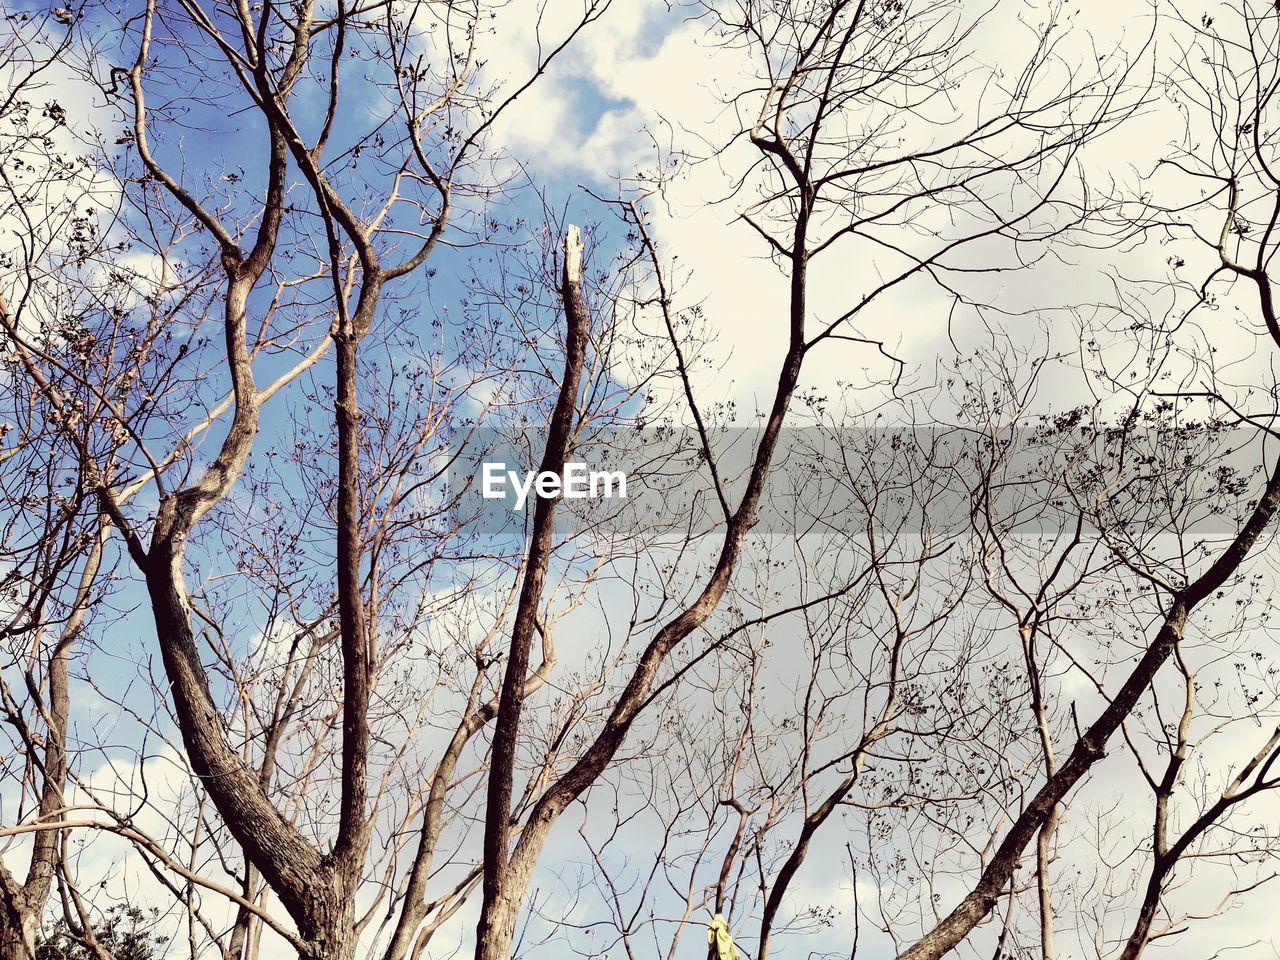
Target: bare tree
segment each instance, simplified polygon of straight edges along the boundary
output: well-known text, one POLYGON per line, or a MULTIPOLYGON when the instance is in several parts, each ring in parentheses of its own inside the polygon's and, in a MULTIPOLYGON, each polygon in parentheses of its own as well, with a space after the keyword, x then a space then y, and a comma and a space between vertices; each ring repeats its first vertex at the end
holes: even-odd
MULTIPOLYGON (((0 674, 0 703, 9 736, 4 775, 7 813, 14 821, 57 822, 65 807, 73 747, 69 740, 71 662, 91 607, 100 598, 108 524, 96 505, 94 463, 111 463, 120 439, 100 436, 82 443, 74 422, 92 417, 101 400, 83 391, 59 392, 56 397, 24 389, 23 356, 17 351, 6 354, 0 455, 5 503, 0 558, 4 604, 0 674)), ((113 291, 100 285, 68 291, 47 288, 42 276, 90 258, 97 249, 95 210, 84 203, 92 173, 80 158, 52 80, 74 56, 70 32, 41 18, 15 12, 6 18, 11 29, 0 45, 7 90, 0 106, 0 227, 7 239, 0 275, 17 296, 13 304, 0 290, 0 322, 6 334, 26 328, 54 361, 53 379, 67 381, 59 368, 80 363, 92 349, 74 330, 77 310, 93 309, 96 297, 110 302, 113 291)), ((0 863, 0 956, 12 960, 32 957, 43 914, 60 867, 60 834, 46 829, 5 854, 27 862, 22 880, 0 863)))
MULTIPOLYGON (((1214 151, 1202 157, 1198 127, 1167 167, 1214 186, 1190 205, 1114 204, 1086 186, 1084 157, 1149 104, 1148 37, 1102 49, 1051 5, 1018 66, 982 66, 983 25, 1012 12, 949 0, 703 3, 707 34, 757 73, 730 104, 745 121, 713 159, 742 164, 729 205, 785 298, 784 341, 756 429, 734 433, 735 409, 701 392, 707 318, 672 265, 697 258, 657 231, 664 173, 649 193, 590 196, 606 223, 579 232, 490 141, 498 123, 611 7, 588 0, 557 28, 538 4, 528 72, 504 83, 492 67, 509 11, 479 2, 224 4, 136 2, 112 11, 59 10, 39 28, 95 37, 91 54, 12 41, 22 91, 51 66, 97 81, 107 104, 84 173, 110 200, 55 220, 6 164, 6 220, 24 218, 22 264, 4 263, 6 564, 12 656, 0 690, 23 768, 11 771, 24 805, 1 833, 34 851, 26 882, 0 873, 8 949, 28 951, 52 889, 81 942, 101 952, 70 836, 124 837, 182 920, 188 953, 251 960, 281 947, 316 960, 418 960, 477 897, 476 960, 577 948, 604 929, 629 956, 676 955, 702 914, 721 914, 756 960, 837 922, 834 905, 805 901, 808 872, 850 870, 853 955, 878 936, 903 960, 974 951, 1059 957, 1065 937, 1093 934, 1097 953, 1135 957, 1189 919, 1173 902, 1192 861, 1262 859, 1275 838, 1236 826, 1248 801, 1273 788, 1277 737, 1265 734, 1228 776, 1211 767, 1217 745, 1270 716, 1277 689, 1241 638, 1257 627, 1251 566, 1280 506, 1280 464, 1267 446, 1274 402, 1259 414, 1190 334, 1187 310, 1217 305, 1208 281, 1115 279, 1113 302, 1007 310, 991 280, 1045 262, 1079 236, 1207 238, 1209 280, 1232 283, 1223 301, 1259 310, 1268 348, 1280 345, 1268 276, 1276 185, 1268 174, 1275 12, 1246 12, 1242 40, 1203 19, 1170 82, 1185 106, 1206 108, 1214 151), (78 640, 111 641, 107 585, 152 618, 160 669, 139 663, 139 693, 118 698, 145 737, 181 741, 183 801, 164 807, 143 774, 121 774, 122 792, 163 823, 151 832, 69 761, 69 667, 78 640), (644 459, 663 509, 641 521, 539 496, 518 525, 495 530, 454 468, 490 439, 525 445, 532 466, 552 475, 599 442, 644 459), (1101 819, 1080 809, 1119 738, 1153 823, 1107 882, 1141 862, 1142 892, 1116 916, 1063 915, 1082 887, 1068 869, 1101 819), (874 331, 877 310, 909 288, 937 298, 939 339, 959 317, 989 325, 991 342, 926 383, 874 331), (813 356, 856 348, 875 366, 840 397, 805 387, 813 356), (1096 398, 1044 416, 1031 401, 1037 386, 1070 370, 1096 398), (537 886, 550 849, 557 879, 604 918, 570 917, 537 886), (1013 324, 1045 324, 1044 350, 1017 345, 1013 324), (576 879, 559 854, 578 810, 576 879), (1244 664, 1230 696, 1215 687, 1223 663, 1244 664), (1060 317, 1071 317, 1072 351, 1056 347, 1060 317)), ((65 107, 14 94, 0 119, 23 124, 9 158, 67 120, 65 107)), ((63 170, 48 148, 36 179, 63 170)))
MULTIPOLYGON (((857 334, 855 324, 868 305, 912 278, 936 279, 950 290, 951 275, 976 269, 963 261, 966 248, 981 246, 985 255, 1008 255, 1008 246, 1048 239, 1065 225, 1053 215, 1059 189, 1082 145, 1131 111, 1127 63, 1120 57, 1097 74, 1044 78, 1057 63, 1054 43, 1038 45, 1015 87, 992 109, 981 108, 942 134, 924 122, 931 99, 944 97, 972 24, 958 4, 888 5, 837 2, 814 7, 804 4, 714 6, 708 11, 726 43, 746 45, 759 69, 761 85, 749 107, 753 120, 744 132, 763 158, 760 197, 742 216, 760 234, 788 284, 787 347, 742 490, 733 500, 718 486, 725 527, 717 558, 692 600, 649 637, 607 720, 580 758, 552 783, 532 809, 509 856, 486 852, 487 885, 478 932, 478 960, 499 960, 510 955, 517 910, 554 822, 601 777, 660 683, 659 672, 680 643, 706 625, 730 586, 761 503, 782 428, 797 390, 805 357, 828 341, 852 340, 878 346, 857 334), (808 299, 809 276, 820 256, 842 249, 843 242, 859 242, 894 258, 879 269, 883 279, 854 294, 851 305, 828 317, 813 318, 808 299), (889 130, 924 138, 915 149, 892 141, 889 130), (873 90, 860 128, 850 119, 865 92, 873 90), (1014 197, 1013 205, 995 201, 989 190, 1014 197)), ((797 854, 843 796, 838 786, 827 804, 816 805, 797 854)), ((660 309, 672 310, 659 256, 646 238, 655 264, 660 309)), ((687 399, 712 464, 716 459, 691 394, 687 399)), ((490 812, 489 835, 507 830, 494 824, 502 811, 490 812)), ((637 232, 648 238, 642 214, 633 219, 637 232)), ((779 898, 795 867, 784 866, 779 898)), ((1068 222, 1079 212, 1066 203, 1068 222)), ((760 951, 768 950, 768 922, 760 951)))

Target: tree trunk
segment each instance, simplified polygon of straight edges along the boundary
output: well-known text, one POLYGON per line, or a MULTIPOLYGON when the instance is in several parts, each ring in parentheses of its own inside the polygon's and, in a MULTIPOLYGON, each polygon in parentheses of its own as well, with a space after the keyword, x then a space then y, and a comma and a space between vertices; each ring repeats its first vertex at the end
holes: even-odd
POLYGON ((35 952, 35 939, 38 925, 36 913, 23 895, 10 896, 0 887, 0 960, 34 960, 35 952))
POLYGON ((509 960, 514 937, 516 919, 523 900, 524 886, 510 892, 503 899, 487 904, 479 932, 475 960, 509 960))
POLYGON ((353 884, 342 882, 336 878, 328 884, 316 889, 309 905, 308 915, 299 924, 298 931, 306 946, 300 950, 300 960, 354 960, 358 938, 354 928, 355 901, 353 884))
MULTIPOLYGON (((533 527, 496 717, 486 804, 481 911, 477 928, 477 958, 508 958, 516 919, 528 877, 508 860, 511 834, 511 806, 521 714, 531 649, 538 622, 538 607, 542 601, 546 574, 554 549, 554 524, 556 500, 539 498, 535 501, 533 527)), ((564 242, 562 297, 566 317, 565 362, 560 390, 548 426, 548 439, 539 471, 563 475, 572 444, 579 389, 585 365, 590 323, 582 292, 582 246, 578 229, 569 225, 564 242)))

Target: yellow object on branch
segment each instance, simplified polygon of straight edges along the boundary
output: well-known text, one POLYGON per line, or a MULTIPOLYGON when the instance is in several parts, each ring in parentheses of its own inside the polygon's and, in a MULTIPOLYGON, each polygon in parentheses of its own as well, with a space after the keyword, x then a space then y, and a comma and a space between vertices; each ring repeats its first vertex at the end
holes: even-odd
POLYGON ((708 960, 741 960, 729 931, 727 922, 722 914, 716 914, 709 927, 708 934, 709 953, 708 960))

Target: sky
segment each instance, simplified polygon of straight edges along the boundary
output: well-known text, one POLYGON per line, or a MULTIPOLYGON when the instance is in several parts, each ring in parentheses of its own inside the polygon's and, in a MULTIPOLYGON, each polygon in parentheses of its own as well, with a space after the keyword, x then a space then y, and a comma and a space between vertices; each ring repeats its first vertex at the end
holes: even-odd
MULTIPOLYGON (((680 305, 701 305, 713 360, 694 381, 700 401, 736 401, 744 420, 767 403, 785 333, 786 278, 769 260, 760 238, 738 218, 751 191, 732 188, 755 154, 739 136, 743 117, 729 100, 754 68, 742 50, 708 41, 705 21, 663 0, 616 0, 610 9, 493 129, 494 144, 507 153, 501 168, 539 184, 543 199, 520 192, 503 214, 536 220, 545 204, 573 219, 610 221, 592 196, 648 189, 634 174, 682 155, 662 190, 645 199, 656 242, 678 280, 680 305)), ((860 332, 906 362, 908 384, 928 385, 954 342, 981 358, 1003 347, 986 342, 982 314, 963 310, 953 319, 950 298, 926 282, 908 284, 859 319, 860 332)), ((1113 289, 1107 270, 1131 276, 1168 276, 1168 251, 1155 244, 1131 250, 1077 248, 1025 272, 995 275, 983 295, 1011 315, 1029 309, 1105 300, 1113 289)), ((1174 109, 1158 95, 1133 121, 1081 158, 1083 174, 1100 188, 1142 189, 1177 128, 1174 109)), ((481 40, 487 80, 509 84, 528 74, 540 37, 562 37, 580 8, 578 0, 540 4, 516 0, 497 11, 493 34, 481 40)), ((117 627, 92 662, 105 665, 94 679, 120 700, 153 666, 147 619, 136 584, 119 594, 117 627)), ((1072 25, 1070 50, 1092 38, 1100 50, 1137 50, 1151 29, 1149 5, 1135 0, 1104 4, 1065 3, 1062 23, 1072 25)), ((804 949, 834 950, 848 944, 846 923, 856 887, 838 843, 817 852, 796 887, 796 904, 830 900, 840 912, 836 926, 804 942, 804 949)), ((973 38, 975 59, 986 64, 1015 64, 1045 18, 1044 5, 1014 2, 982 17, 973 38)), ((833 342, 814 354, 805 371, 805 386, 832 395, 851 383, 883 381, 894 367, 867 345, 833 342)), ((1168 955, 1206 957, 1222 942, 1259 942, 1232 955, 1248 960, 1275 956, 1265 912, 1245 908, 1218 923, 1200 925, 1168 955)), ((842 311, 868 288, 873 267, 856 251, 835 250, 814 273, 811 312, 816 320, 842 311)), ((115 895, 136 901, 159 895, 156 884, 122 842, 99 837, 80 858, 81 876, 103 876, 115 895)), ((579 891, 557 885, 583 854, 567 816, 546 858, 541 911, 586 920, 599 905, 579 891)), ((154 801, 146 812, 161 833, 165 790, 180 791, 188 778, 173 743, 155 742, 142 764, 154 801)), ((140 730, 111 700, 81 686, 87 741, 114 730, 122 743, 121 758, 137 752, 140 730)), ((1047 353, 1079 350, 1078 329, 1069 322, 1047 326, 1030 317, 1009 322, 1006 334, 1015 346, 1047 353)), ((1138 781, 1116 761, 1077 802, 1120 819, 1138 781)), ((1066 362, 1044 373, 1033 409, 1058 411, 1089 395, 1078 370, 1066 362)), ((194 155, 251 153, 253 129, 203 131, 194 123, 182 143, 194 155)), ((1248 382, 1255 339, 1247 321, 1218 323, 1204 336, 1230 359, 1241 358, 1240 382, 1248 382)), ((581 655, 625 589, 602 586, 591 607, 569 620, 581 655)), ((457 304, 464 290, 446 267, 468 261, 462 251, 443 259, 442 273, 417 289, 432 310, 457 304)), ((109 130, 117 119, 96 93, 56 77, 55 87, 109 130)), ((464 952, 475 923, 475 902, 463 909, 443 935, 439 957, 451 956, 450 943, 464 952)), ((117 777, 133 782, 140 772, 111 758, 92 769, 89 781, 107 788, 117 777)), ((267 415, 266 431, 280 436, 291 427, 298 404, 279 404, 267 415)), ((701 931, 690 931, 678 957, 701 954, 701 931)), ((278 640, 249 632, 241 638, 249 649, 278 640)), ((871 938, 868 960, 893 955, 871 938)), ((255 611, 236 609, 235 621, 248 625, 255 611)), ((858 842, 867 840, 864 825, 847 828, 858 842)), ((557 956, 555 941, 530 956, 557 956)), ((855 403, 879 404, 882 389, 855 403)), ((875 891, 864 878, 856 891, 865 897, 875 891)), ((926 406, 905 408, 915 415, 939 412, 926 406)), ((162 738, 172 738, 173 728, 161 723, 162 738)))

